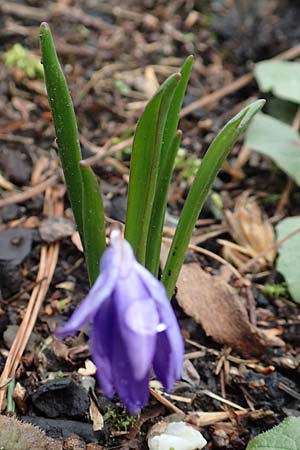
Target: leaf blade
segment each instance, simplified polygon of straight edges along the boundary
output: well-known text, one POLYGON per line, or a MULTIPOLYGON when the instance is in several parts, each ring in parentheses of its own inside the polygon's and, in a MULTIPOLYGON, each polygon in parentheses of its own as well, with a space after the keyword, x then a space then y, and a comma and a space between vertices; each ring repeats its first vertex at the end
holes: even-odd
POLYGON ((80 167, 83 183, 82 213, 83 219, 84 251, 86 260, 90 284, 92 286, 96 280, 99 274, 99 266, 101 257, 106 247, 105 234, 105 223, 103 202, 96 176, 91 168, 83 163, 80 167))
POLYGON ((149 227, 156 186, 163 133, 168 107, 177 84, 179 80, 178 74, 174 74, 165 81, 157 93, 150 101, 147 105, 138 123, 134 138, 131 161, 127 213, 125 231, 125 237, 131 244, 140 263, 144 264, 146 253, 147 236, 149 227))
POLYGON ((260 434, 250 441, 246 449, 247 450, 300 450, 300 417, 288 417, 281 423, 270 430, 260 434))
POLYGON ((209 147, 203 159, 187 198, 185 202, 171 246, 166 264, 162 276, 162 281, 165 286, 168 296, 171 297, 174 290, 180 269, 183 263, 186 250, 195 225, 206 198, 215 178, 228 154, 239 137, 246 128, 253 117, 262 107, 265 101, 258 100, 245 108, 227 123, 209 147))
POLYGON ((82 158, 78 135, 77 124, 72 101, 63 71, 59 62, 50 28, 47 23, 42 23, 40 29, 40 42, 47 92, 57 138, 57 142, 67 187, 70 202, 81 239, 83 241, 82 201, 82 181, 79 166, 79 162, 82 158))
POLYGON ((168 190, 173 170, 175 158, 181 141, 181 132, 176 136, 176 132, 179 120, 179 116, 185 93, 192 69, 193 61, 192 55, 185 60, 181 70, 181 78, 175 90, 166 120, 162 142, 162 146, 159 166, 158 181, 153 204, 147 242, 146 266, 156 277, 158 273, 162 233, 167 203, 168 190))
POLYGON ((266 114, 259 113, 254 119, 249 128, 246 135, 245 144, 249 148, 265 155, 272 159, 278 167, 285 172, 300 186, 300 141, 299 134, 290 126, 266 114))

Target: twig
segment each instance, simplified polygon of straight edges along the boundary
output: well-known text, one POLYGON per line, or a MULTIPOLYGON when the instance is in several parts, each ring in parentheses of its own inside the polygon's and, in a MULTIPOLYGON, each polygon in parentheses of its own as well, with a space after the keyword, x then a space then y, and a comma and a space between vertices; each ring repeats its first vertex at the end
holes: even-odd
MULTIPOLYGON (((37 318, 40 308, 45 297, 52 279, 58 258, 59 248, 59 243, 56 242, 49 245, 43 244, 41 248, 41 255, 39 269, 37 277, 37 283, 32 292, 25 315, 19 328, 7 358, 4 369, 0 378, 0 385, 5 385, 8 379, 14 378, 18 366, 29 339, 37 318)), ((49 215, 62 215, 63 211, 62 192, 52 188, 48 187, 45 195, 44 206, 44 212, 49 215)), ((0 390, 0 411, 4 408, 5 389, 0 390)))
MULTIPOLYGON (((254 78, 253 72, 249 72, 226 86, 225 86, 218 90, 209 94, 198 100, 188 105, 182 109, 181 113, 181 117, 184 117, 194 111, 198 109, 203 108, 210 104, 219 100, 226 96, 235 92, 239 90, 249 84, 254 78)), ((278 60, 288 60, 296 58, 300 55, 300 45, 297 45, 278 55, 271 59, 278 60)))
MULTIPOLYGON (((200 253, 210 257, 214 259, 220 263, 228 267, 231 271, 236 277, 236 278, 241 279, 242 277, 238 270, 235 268, 227 261, 218 255, 206 249, 197 246, 192 244, 189 244, 188 248, 198 253, 200 253)), ((162 240, 168 244, 173 240, 171 239, 163 236, 162 240)))
POLYGON ((184 414, 184 413, 181 409, 174 405, 161 394, 157 391, 151 388, 150 387, 150 392, 153 397, 167 408, 170 412, 175 413, 184 414))
POLYGON ((277 249, 285 242, 292 237, 300 232, 300 227, 289 234, 279 241, 276 242, 276 243, 265 250, 259 253, 254 257, 246 263, 239 268, 240 275, 241 274, 242 274, 249 270, 250 267, 254 264, 261 258, 265 256, 271 251, 275 249, 277 249))
POLYGON ((58 176, 57 175, 53 175, 53 176, 49 178, 41 183, 31 188, 30 188, 23 192, 8 196, 0 200, 0 208, 9 205, 23 202, 43 192, 48 188, 56 184, 58 180, 58 176))
POLYGON ((242 411, 246 411, 246 409, 237 404, 226 399, 208 390, 205 389, 201 391, 201 392, 209 397, 219 401, 222 403, 226 404, 233 407, 234 408, 242 411))
POLYGON ((81 161, 81 165, 84 166, 91 166, 102 159, 107 158, 105 157, 111 156, 118 152, 123 150, 132 145, 133 141, 133 137, 131 137, 119 143, 112 146, 108 149, 110 142, 110 141, 102 147, 98 147, 98 150, 96 154, 92 156, 81 161))

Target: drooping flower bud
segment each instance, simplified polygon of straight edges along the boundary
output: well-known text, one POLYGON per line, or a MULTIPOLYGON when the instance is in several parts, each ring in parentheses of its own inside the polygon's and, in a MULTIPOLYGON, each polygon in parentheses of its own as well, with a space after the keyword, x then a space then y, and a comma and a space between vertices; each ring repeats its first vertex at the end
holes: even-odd
POLYGON ((97 378, 105 394, 110 397, 117 391, 121 400, 132 414, 136 414, 147 402, 149 395, 149 380, 152 367, 157 377, 168 392, 171 388, 174 382, 180 377, 183 358, 183 341, 176 318, 163 286, 147 269, 137 262, 130 244, 122 238, 119 231, 115 230, 111 234, 110 245, 103 254, 101 261, 101 272, 90 292, 76 310, 64 328, 57 331, 57 335, 61 337, 73 334, 90 321, 92 325, 91 334, 91 348, 93 360, 97 367, 97 378))

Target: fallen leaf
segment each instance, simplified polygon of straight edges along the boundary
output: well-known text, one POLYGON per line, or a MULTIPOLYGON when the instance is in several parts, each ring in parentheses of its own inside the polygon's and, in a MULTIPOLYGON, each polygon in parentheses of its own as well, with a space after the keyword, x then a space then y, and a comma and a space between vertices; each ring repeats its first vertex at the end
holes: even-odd
POLYGON ((189 383, 193 386, 199 386, 200 382, 200 376, 199 374, 190 360, 186 359, 185 358, 183 365, 182 374, 181 378, 189 383))
POLYGON ((93 398, 93 396, 90 396, 90 402, 89 411, 90 415, 93 425, 93 430, 95 431, 99 431, 103 429, 104 425, 104 420, 102 415, 96 403, 93 398))
POLYGON ((232 261, 238 266, 238 261, 234 260, 240 255, 241 264, 245 264, 245 254, 250 258, 255 258, 258 254, 265 253, 257 262, 256 265, 257 270, 262 270, 267 266, 272 265, 276 255, 275 247, 272 251, 269 249, 275 246, 275 235, 273 227, 268 218, 259 207, 253 197, 249 197, 249 193, 245 192, 237 199, 233 213, 226 209, 225 214, 229 232, 240 247, 240 250, 237 245, 233 250, 230 246, 224 246, 224 256, 232 261), (231 257, 232 250, 234 251, 231 257))
POLYGON ((205 273, 197 263, 183 264, 177 284, 177 301, 186 313, 202 326, 207 335, 211 336, 215 341, 236 348, 246 355, 253 355, 258 356, 264 353, 267 346, 271 344, 267 337, 249 322, 246 310, 241 299, 235 290, 227 283, 215 276, 205 273))

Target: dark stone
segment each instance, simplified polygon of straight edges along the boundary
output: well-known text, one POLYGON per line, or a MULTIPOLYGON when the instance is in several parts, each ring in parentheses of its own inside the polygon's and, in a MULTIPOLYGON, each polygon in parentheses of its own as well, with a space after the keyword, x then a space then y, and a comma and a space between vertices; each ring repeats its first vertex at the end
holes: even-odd
POLYGON ((40 417, 26 416, 22 416, 21 418, 23 422, 27 422, 37 426, 46 432, 47 435, 53 438, 67 438, 73 435, 74 433, 79 436, 87 442, 97 442, 99 436, 103 432, 94 432, 91 424, 87 423, 80 422, 72 420, 52 419, 40 417))
POLYGON ((54 418, 59 416, 76 417, 80 417, 84 416, 88 409, 89 405, 89 399, 88 394, 82 386, 67 378, 51 380, 40 386, 32 396, 32 401, 36 409, 43 413, 45 416, 54 418))
POLYGON ((6 175, 7 178, 12 182, 20 186, 26 185, 29 181, 31 173, 31 166, 29 162, 24 153, 19 151, 6 149, 0 153, 0 167, 6 175))
POLYGON ((3 222, 7 222, 18 218, 21 216, 21 211, 19 206, 15 204, 11 204, 11 205, 4 206, 1 210, 1 217, 3 222))
POLYGON ((32 242, 32 230, 23 228, 13 228, 0 232, 0 264, 6 264, 8 263, 12 266, 16 266, 24 260, 31 250, 32 242))
POLYGON ((18 292, 21 286, 22 282, 22 278, 18 268, 14 265, 10 264, 0 260, 0 287, 1 293, 4 299, 8 298, 18 292))

